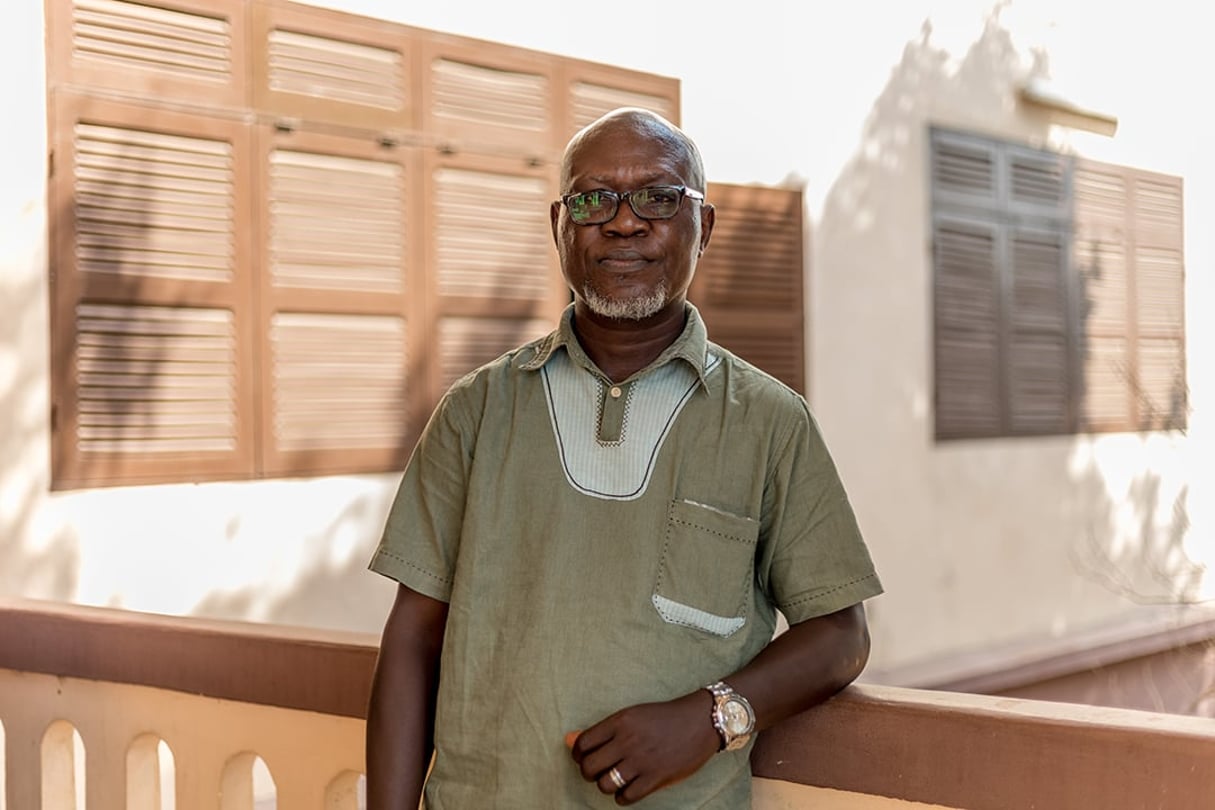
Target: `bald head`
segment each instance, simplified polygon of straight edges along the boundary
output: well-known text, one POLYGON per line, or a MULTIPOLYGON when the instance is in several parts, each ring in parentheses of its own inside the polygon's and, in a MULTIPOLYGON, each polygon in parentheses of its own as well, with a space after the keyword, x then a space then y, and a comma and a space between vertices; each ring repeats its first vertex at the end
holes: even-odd
POLYGON ((705 174, 702 160, 698 147, 684 132, 662 116, 644 109, 631 107, 622 107, 607 113, 586 126, 573 136, 566 147, 561 164, 560 187, 563 193, 570 189, 572 170, 578 155, 586 146, 603 136, 623 130, 638 134, 669 149, 686 166, 686 180, 688 187, 703 192, 705 188, 705 174))

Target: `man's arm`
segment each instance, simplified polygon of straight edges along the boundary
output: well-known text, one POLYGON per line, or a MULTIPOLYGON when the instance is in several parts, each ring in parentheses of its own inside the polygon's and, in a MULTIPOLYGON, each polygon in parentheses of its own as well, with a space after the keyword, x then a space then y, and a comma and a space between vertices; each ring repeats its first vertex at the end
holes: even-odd
MULTIPOLYGON (((713 699, 707 690, 701 689, 672 701, 628 707, 582 732, 573 745, 572 754, 586 779, 596 782, 605 793, 617 793, 617 804, 629 804, 692 775, 718 752, 722 740, 710 721, 713 699), (608 774, 614 766, 629 785, 618 792, 608 774)), ((791 626, 737 673, 723 675, 723 679, 750 702, 755 712, 757 731, 767 728, 836 694, 859 675, 868 660, 869 638, 863 604, 859 604, 791 626)))
POLYGON ((439 674, 439 662, 449 605, 401 585, 383 630, 370 696, 366 732, 366 769, 368 810, 417 810, 433 748, 434 717, 439 674))

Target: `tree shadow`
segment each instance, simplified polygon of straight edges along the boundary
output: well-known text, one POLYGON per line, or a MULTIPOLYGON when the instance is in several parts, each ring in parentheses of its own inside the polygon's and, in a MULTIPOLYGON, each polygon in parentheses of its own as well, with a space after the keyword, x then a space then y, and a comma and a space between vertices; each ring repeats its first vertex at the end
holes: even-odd
POLYGON ((15 317, 0 319, 0 361, 16 371, 0 390, 0 469, 6 473, 0 493, 0 594, 20 594, 47 599, 68 600, 75 595, 80 572, 75 540, 70 529, 60 528, 45 539, 39 535, 39 518, 47 506, 47 494, 50 484, 45 463, 47 434, 46 392, 40 364, 31 360, 47 325, 42 315, 46 304, 41 280, 31 275, 24 276, 0 272, 0 299, 15 317))

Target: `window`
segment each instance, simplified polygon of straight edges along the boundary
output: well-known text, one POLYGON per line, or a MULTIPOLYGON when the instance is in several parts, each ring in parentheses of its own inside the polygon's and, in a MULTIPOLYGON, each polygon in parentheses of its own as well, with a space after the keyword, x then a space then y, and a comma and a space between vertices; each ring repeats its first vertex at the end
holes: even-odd
MULTIPOLYGON (((55 488, 398 470, 435 403, 450 382, 477 365, 549 329, 568 299, 546 220, 562 148, 575 129, 618 105, 644 106, 678 122, 679 81, 277 0, 47 0, 52 327, 52 457, 55 488), (487 194, 499 213, 481 216, 487 194)), ((781 354, 746 348, 762 363, 781 354)), ((783 268, 800 286, 799 262, 783 268)), ((729 199, 732 186, 709 189, 729 199)), ((771 207, 758 189, 759 211, 771 207)))
POLYGON ((1182 196, 1181 179, 1082 159, 971 135, 935 129, 931 133, 931 159, 936 435, 938 439, 1039 435, 1105 431, 1183 429, 1186 424, 1183 305, 1182 196))

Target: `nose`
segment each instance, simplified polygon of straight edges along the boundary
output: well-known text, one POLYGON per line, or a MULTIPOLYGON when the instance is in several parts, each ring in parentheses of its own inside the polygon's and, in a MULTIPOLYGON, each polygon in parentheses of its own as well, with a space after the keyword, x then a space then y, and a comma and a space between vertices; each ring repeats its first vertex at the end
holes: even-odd
POLYGON ((606 234, 621 237, 630 237, 643 235, 649 231, 649 221, 640 217, 633 211, 630 199, 621 199, 618 203, 617 210, 613 218, 601 226, 606 234))

